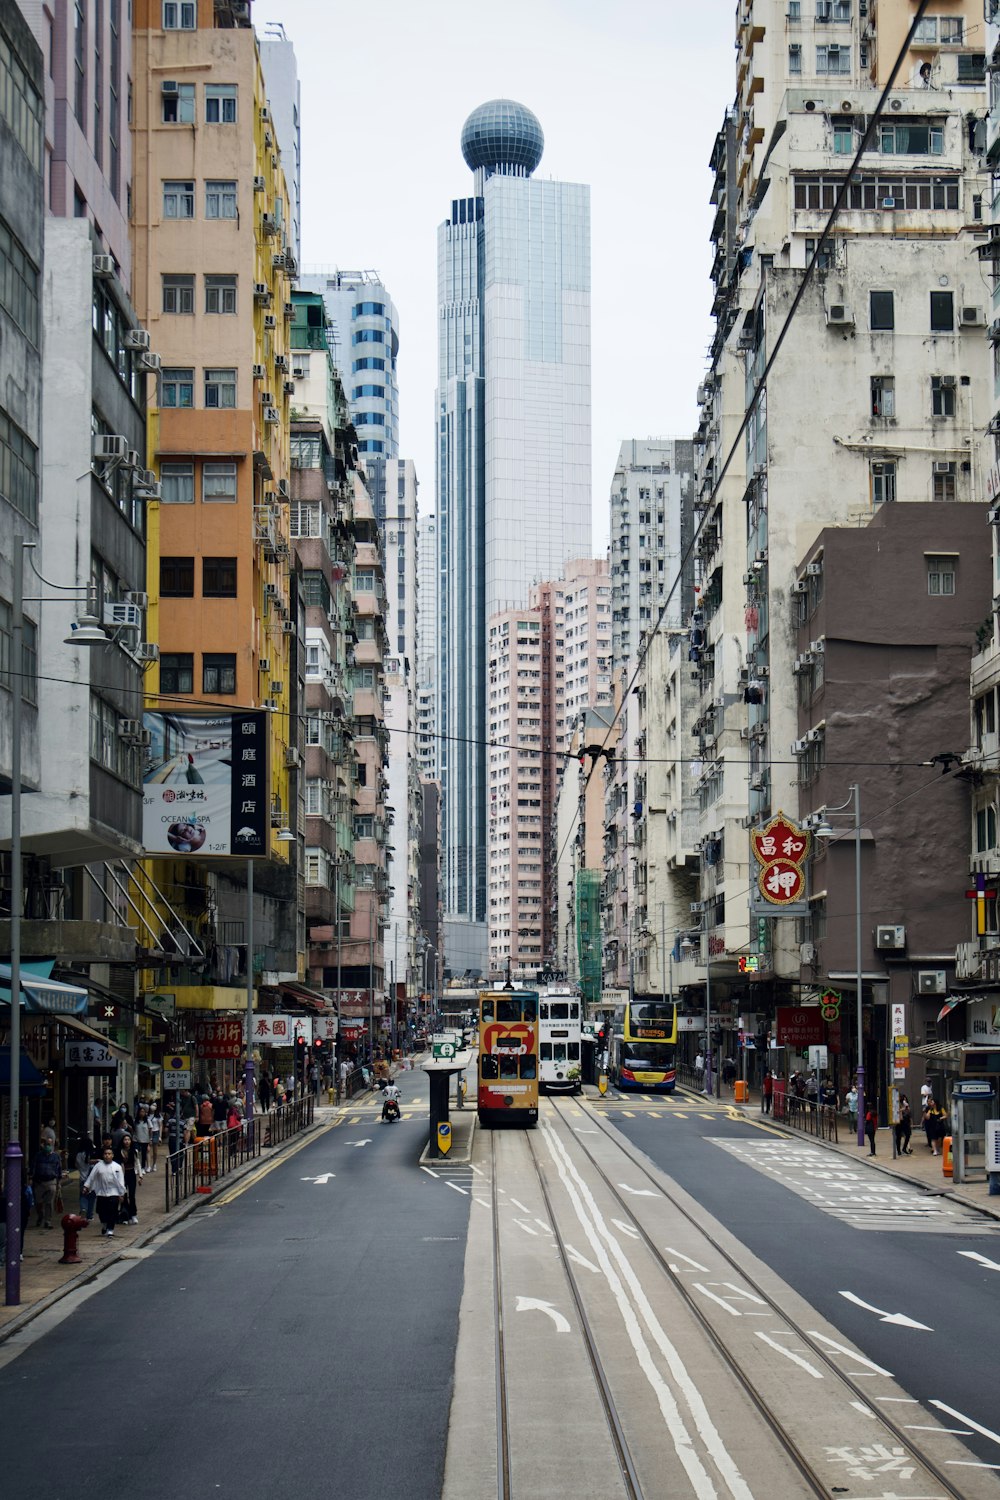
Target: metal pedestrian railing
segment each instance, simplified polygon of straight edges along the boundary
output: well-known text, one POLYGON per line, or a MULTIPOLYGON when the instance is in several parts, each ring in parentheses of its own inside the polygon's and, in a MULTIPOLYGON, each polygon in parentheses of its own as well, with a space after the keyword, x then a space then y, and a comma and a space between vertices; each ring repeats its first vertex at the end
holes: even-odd
POLYGON ((835 1106, 824 1105, 776 1091, 773 1098, 773 1118, 803 1133, 836 1143, 838 1139, 838 1115, 835 1106))
POLYGON ((230 1175, 246 1162, 261 1155, 262 1150, 286 1140, 311 1126, 315 1115, 315 1096, 311 1094, 243 1122, 240 1126, 198 1138, 169 1153, 164 1176, 165 1208, 168 1212, 197 1193, 210 1193, 216 1182, 230 1175))

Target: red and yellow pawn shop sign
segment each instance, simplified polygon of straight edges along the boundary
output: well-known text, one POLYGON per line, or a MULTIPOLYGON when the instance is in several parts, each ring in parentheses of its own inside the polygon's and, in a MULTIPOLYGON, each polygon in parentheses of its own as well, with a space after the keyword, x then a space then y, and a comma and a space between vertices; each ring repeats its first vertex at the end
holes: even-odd
POLYGON ((810 834, 779 811, 763 829, 756 829, 751 832, 751 847, 759 866, 758 887, 761 898, 776 907, 788 906, 803 899, 805 892, 805 875, 803 866, 810 848, 810 834))

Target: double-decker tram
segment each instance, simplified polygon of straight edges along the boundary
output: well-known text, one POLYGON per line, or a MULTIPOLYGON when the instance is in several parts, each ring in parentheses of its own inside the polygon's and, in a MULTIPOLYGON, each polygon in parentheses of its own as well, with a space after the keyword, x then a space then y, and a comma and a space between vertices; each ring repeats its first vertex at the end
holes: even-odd
POLYGON ((626 1004, 620 1025, 616 1025, 611 1040, 609 1067, 609 1080, 621 1090, 672 1092, 676 1085, 676 1059, 677 1029, 676 1006, 672 1001, 633 999, 626 1004))
POLYGON ((539 1060, 540 1086, 543 1092, 579 1092, 581 1084, 582 1001, 579 992, 567 984, 552 984, 539 994, 539 1060))
POLYGON ((538 1034, 539 997, 537 991, 514 989, 482 992, 479 1001, 478 1109, 479 1122, 484 1125, 509 1124, 532 1127, 537 1122, 539 1081, 538 1034))

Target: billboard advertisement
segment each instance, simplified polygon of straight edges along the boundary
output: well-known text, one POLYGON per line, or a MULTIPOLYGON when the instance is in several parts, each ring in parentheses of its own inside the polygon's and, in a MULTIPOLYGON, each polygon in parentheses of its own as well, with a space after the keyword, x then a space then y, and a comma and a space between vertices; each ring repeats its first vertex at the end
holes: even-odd
POLYGON ((244 858, 268 854, 269 816, 267 765, 268 713, 251 711, 241 713, 195 712, 148 712, 142 721, 150 736, 143 782, 143 843, 147 854, 244 858))

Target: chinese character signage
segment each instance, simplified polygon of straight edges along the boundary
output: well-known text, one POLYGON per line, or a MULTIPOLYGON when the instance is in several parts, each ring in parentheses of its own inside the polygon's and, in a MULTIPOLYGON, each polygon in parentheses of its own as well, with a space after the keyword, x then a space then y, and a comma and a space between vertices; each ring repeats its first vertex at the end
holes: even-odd
POLYGON ((804 900, 806 883, 803 865, 809 850, 810 835, 779 812, 763 829, 756 829, 751 832, 751 846, 759 867, 757 884, 760 896, 773 907, 789 907, 804 900))
POLYGON ((105 1046, 92 1040, 65 1042, 64 1068, 94 1074, 113 1074, 117 1072, 117 1062, 110 1050, 105 1046))
POLYGON ((143 779, 143 843, 150 854, 225 857, 265 856, 268 848, 270 816, 267 771, 268 714, 261 712, 214 714, 186 713, 146 713, 143 722, 151 737, 143 779))
POLYGON ((827 1040, 825 1024, 819 1006, 804 1007, 777 1007, 775 1032, 778 1045, 790 1047, 795 1051, 804 1052, 808 1046, 824 1044, 827 1040))
POLYGON ((252 1041, 255 1046, 269 1045, 293 1047, 297 1037, 304 1038, 307 1044, 311 1044, 313 1037, 312 1018, 299 1016, 274 1014, 270 1015, 254 1015, 252 1026, 252 1041))
POLYGON ((194 1023, 195 1057, 203 1059, 228 1059, 237 1060, 242 1056, 244 1048, 244 1023, 239 1020, 205 1020, 194 1023))

